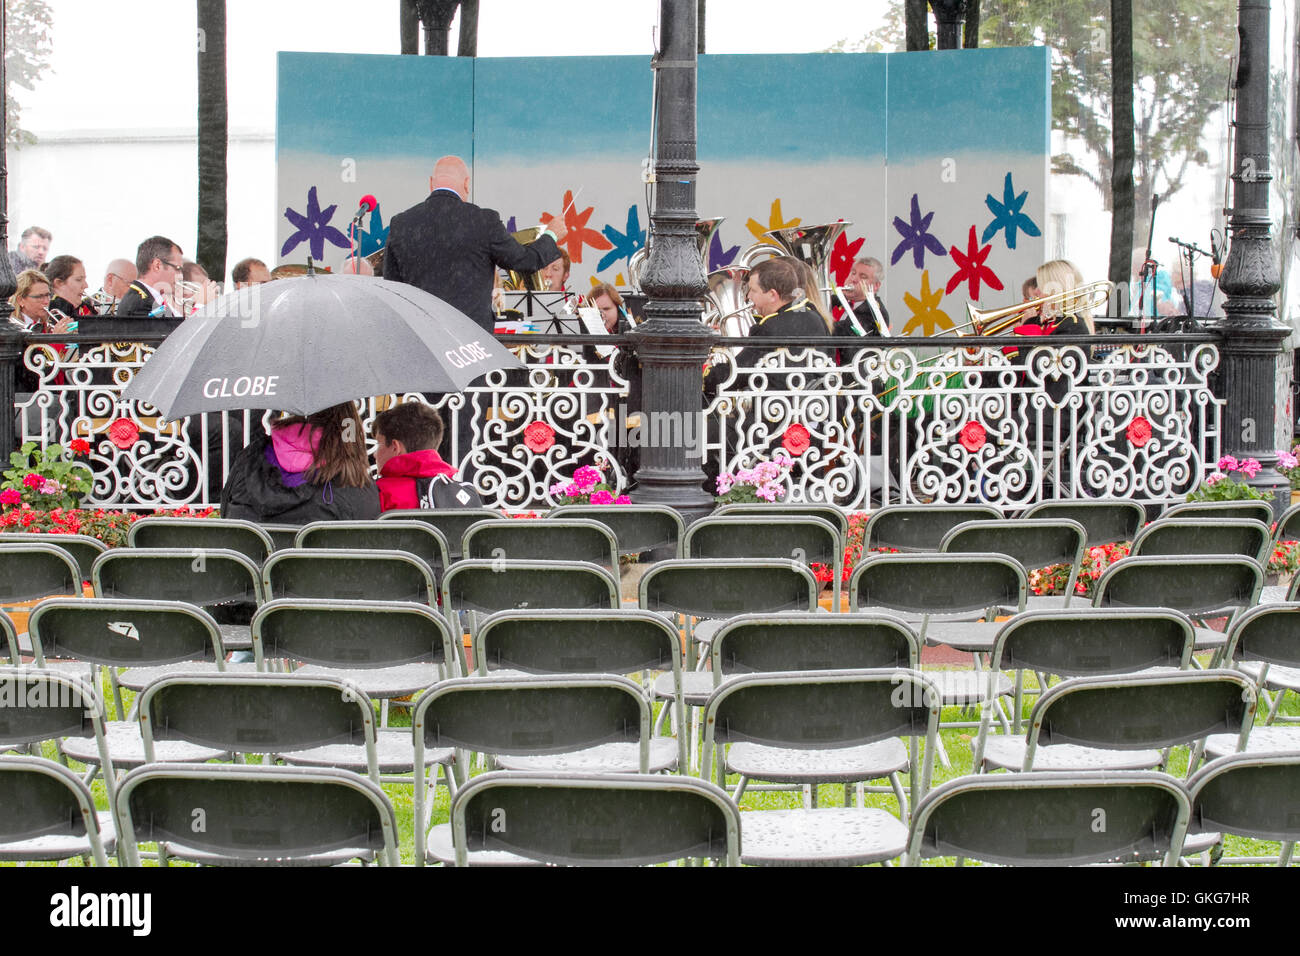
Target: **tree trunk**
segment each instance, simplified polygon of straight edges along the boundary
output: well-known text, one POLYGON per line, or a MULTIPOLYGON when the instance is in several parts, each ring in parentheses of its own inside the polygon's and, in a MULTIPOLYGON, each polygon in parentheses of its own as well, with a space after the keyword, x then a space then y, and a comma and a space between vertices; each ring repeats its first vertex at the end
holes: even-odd
POLYGON ((416 7, 415 0, 400 0, 399 15, 400 53, 404 55, 416 55, 419 51, 419 17, 416 7))
POLYGON ((477 39, 479 4, 478 0, 461 0, 460 7, 460 21, 458 41, 458 56, 477 57, 477 39))
POLYGON ((697 0, 697 54, 704 54, 706 51, 705 44, 706 0, 697 0))
POLYGON ((979 47, 979 36, 981 7, 981 0, 967 0, 963 42, 963 47, 971 49, 979 47))
POLYGON ((1133 172, 1134 160, 1134 130, 1132 12, 1132 0, 1111 0, 1112 114, 1112 220, 1108 277, 1111 282, 1126 287, 1130 276, 1132 251, 1134 247, 1135 192, 1133 172))
POLYGON ((905 45, 907 51, 929 50, 928 16, 926 0, 905 0, 905 45))
POLYGON ((221 282, 225 279, 227 246, 227 143, 228 125, 226 59, 226 0, 197 0, 198 24, 198 127, 197 148, 198 170, 198 217, 195 259, 212 279, 221 282))

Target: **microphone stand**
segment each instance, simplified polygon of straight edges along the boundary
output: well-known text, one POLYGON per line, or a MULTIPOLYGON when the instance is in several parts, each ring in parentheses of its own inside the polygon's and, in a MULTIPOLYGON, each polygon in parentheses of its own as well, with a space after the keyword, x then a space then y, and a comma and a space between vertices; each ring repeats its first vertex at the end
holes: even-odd
MULTIPOLYGON (((1197 317, 1195 310, 1195 280, 1194 276, 1195 260, 1197 256, 1210 256, 1211 254, 1191 243, 1185 242, 1171 236, 1168 240, 1180 249, 1180 261, 1186 264, 1186 279, 1184 301, 1188 316, 1194 323, 1197 317)), ((1181 265, 1179 274, 1183 274, 1181 265)))
POLYGON ((1145 301, 1146 291, 1146 285, 1149 277, 1151 288, 1152 312, 1153 322, 1156 315, 1157 284, 1157 268, 1152 259, 1153 240, 1155 217, 1160 198, 1158 194, 1153 193, 1151 201, 1151 219, 1149 224, 1148 239, 1141 273, 1139 289, 1139 313, 1141 320, 1139 331, 1144 333, 1146 329, 1145 301))

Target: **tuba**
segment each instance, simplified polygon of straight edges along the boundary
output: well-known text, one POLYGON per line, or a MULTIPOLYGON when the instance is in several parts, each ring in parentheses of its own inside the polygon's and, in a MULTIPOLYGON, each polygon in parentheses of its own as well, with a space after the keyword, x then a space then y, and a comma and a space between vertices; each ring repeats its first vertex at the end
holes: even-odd
POLYGON ((770 236, 786 254, 809 265, 817 278, 822 296, 829 296, 835 288, 830 275, 830 259, 835 242, 852 223, 844 220, 809 226, 799 226, 769 231, 766 235, 770 236))

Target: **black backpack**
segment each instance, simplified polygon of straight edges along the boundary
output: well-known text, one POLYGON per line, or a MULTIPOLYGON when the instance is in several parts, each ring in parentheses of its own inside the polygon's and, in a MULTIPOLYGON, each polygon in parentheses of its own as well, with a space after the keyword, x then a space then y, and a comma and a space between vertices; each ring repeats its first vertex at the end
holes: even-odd
POLYGON ((483 507, 483 502, 474 487, 468 483, 450 479, 445 476, 416 478, 417 507, 424 509, 458 509, 483 507))

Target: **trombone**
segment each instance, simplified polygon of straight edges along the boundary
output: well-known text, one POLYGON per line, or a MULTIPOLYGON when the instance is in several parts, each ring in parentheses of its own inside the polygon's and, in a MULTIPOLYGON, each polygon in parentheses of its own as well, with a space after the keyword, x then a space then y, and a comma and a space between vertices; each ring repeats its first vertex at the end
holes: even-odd
MULTIPOLYGON (((1105 305, 1109 298, 1111 286, 1106 280, 1098 280, 1079 287, 1048 295, 996 310, 980 310, 967 303, 969 322, 950 331, 957 337, 1017 334, 1011 331, 1020 324, 1025 313, 1040 310, 1049 305, 1060 306, 1059 313, 1049 322, 1043 322, 1045 334, 1050 334, 1070 313, 1091 312, 1105 305), (969 328, 974 331, 961 331, 969 328)), ((899 389, 901 380, 876 396, 881 400, 899 389)), ((918 368, 939 360, 940 356, 919 362, 918 368)), ((950 373, 945 380, 945 385, 963 372, 950 373)), ((873 423, 885 413, 881 412, 872 417, 873 423)))
POLYGON ((1103 307, 1109 301, 1111 284, 1103 279, 1079 287, 1048 295, 996 310, 980 310, 967 303, 968 322, 952 330, 955 335, 971 334, 979 336, 1000 335, 1011 331, 1026 313, 1042 309, 1049 305, 1060 305, 1059 312, 1050 323, 1044 321, 1043 326, 1049 333, 1063 321, 1066 315, 1083 312, 1091 313, 1103 307), (973 329, 971 333, 962 333, 967 328, 973 329))

